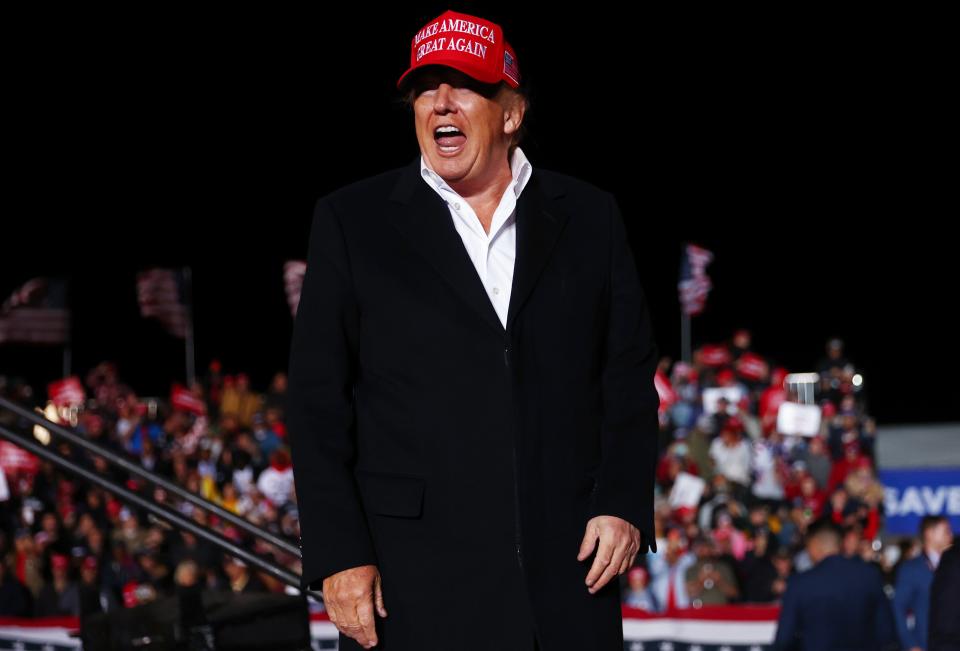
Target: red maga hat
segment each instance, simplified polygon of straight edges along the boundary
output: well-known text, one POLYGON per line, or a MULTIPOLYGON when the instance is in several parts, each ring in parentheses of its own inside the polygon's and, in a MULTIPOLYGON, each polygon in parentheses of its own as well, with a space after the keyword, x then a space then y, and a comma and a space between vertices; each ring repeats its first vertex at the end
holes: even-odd
POLYGON ((404 81, 412 71, 426 65, 442 65, 452 67, 483 83, 494 83, 504 80, 513 88, 518 88, 521 79, 515 52, 510 44, 505 40, 502 28, 489 20, 463 13, 448 10, 423 26, 414 36, 411 42, 410 66, 397 81, 397 88, 402 89, 404 81))

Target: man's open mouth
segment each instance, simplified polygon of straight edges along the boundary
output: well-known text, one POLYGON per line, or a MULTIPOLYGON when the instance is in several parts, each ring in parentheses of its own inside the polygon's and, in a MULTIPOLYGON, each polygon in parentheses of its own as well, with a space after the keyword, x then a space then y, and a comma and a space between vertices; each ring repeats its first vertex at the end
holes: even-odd
POLYGON ((435 129, 434 136, 440 150, 446 153, 453 153, 460 149, 466 141, 466 135, 456 127, 452 125, 441 125, 435 129))

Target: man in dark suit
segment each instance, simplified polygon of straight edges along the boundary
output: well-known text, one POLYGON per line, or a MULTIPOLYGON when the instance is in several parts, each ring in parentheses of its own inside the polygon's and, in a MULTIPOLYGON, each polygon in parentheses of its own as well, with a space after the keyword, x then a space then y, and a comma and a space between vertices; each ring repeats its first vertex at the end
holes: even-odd
POLYGON ((790 577, 783 597, 776 635, 773 646, 777 650, 800 649, 807 651, 874 651, 900 648, 893 621, 891 604, 883 589, 882 579, 878 570, 858 557, 846 557, 841 554, 841 531, 828 519, 821 519, 808 527, 805 545, 815 567, 790 577))
POLYGON ((930 609, 928 629, 928 651, 960 651, 960 619, 957 615, 960 610, 960 547, 955 543, 944 551, 936 568, 930 590, 930 609))
POLYGON ((930 588, 936 568, 944 550, 952 544, 952 533, 948 517, 942 515, 927 515, 921 518, 919 533, 922 545, 920 552, 916 557, 903 561, 899 566, 897 571, 893 605, 898 633, 903 647, 908 651, 926 651, 928 646, 927 636, 930 605, 930 588), (913 626, 908 625, 911 613, 913 626))
POLYGON ((290 351, 287 414, 301 527, 302 588, 321 588, 330 618, 339 629, 341 649, 436 650, 608 651, 624 648, 618 579, 642 552, 654 551, 653 498, 659 399, 653 380, 658 357, 648 308, 618 205, 612 194, 588 182, 529 164, 518 142, 526 106, 516 56, 499 26, 474 16, 447 11, 418 32, 411 44, 411 67, 397 83, 410 97, 420 151, 408 164, 350 184, 322 197, 316 205, 290 351))

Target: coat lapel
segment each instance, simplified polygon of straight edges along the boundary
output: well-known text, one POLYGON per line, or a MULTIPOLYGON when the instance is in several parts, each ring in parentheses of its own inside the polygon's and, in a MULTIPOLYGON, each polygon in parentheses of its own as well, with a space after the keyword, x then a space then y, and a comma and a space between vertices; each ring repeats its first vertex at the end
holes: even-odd
POLYGON ((510 332, 518 314, 529 297, 543 268, 548 260, 568 216, 560 198, 564 193, 563 188, 534 170, 517 203, 516 226, 516 258, 506 328, 502 325, 477 272, 452 221, 448 205, 423 179, 420 172, 420 153, 403 169, 389 197, 397 205, 397 210, 390 220, 414 249, 430 263, 437 272, 454 290, 456 294, 502 337, 510 332))

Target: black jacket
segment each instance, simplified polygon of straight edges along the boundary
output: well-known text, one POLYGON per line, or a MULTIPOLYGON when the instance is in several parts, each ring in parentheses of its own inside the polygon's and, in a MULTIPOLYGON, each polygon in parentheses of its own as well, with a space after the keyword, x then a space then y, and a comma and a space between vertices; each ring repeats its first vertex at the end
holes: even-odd
POLYGON ((960 609, 960 546, 955 542, 941 555, 930 589, 930 615, 928 623, 928 651, 960 651, 960 622, 957 613, 960 609))
MULTIPOLYGON (((588 518, 601 514, 617 515, 642 531, 642 550, 654 549, 653 497, 659 402, 653 379, 658 357, 647 304, 617 203, 611 193, 562 173, 536 167, 518 200, 516 261, 506 329, 502 325, 453 225, 447 204, 421 177, 419 153, 409 164, 342 187, 317 201, 290 351, 287 416, 300 518, 304 587, 321 588, 323 577, 360 564, 379 565, 388 617, 376 617, 382 649, 521 649, 523 605, 531 605, 542 650, 606 650, 623 647, 618 577, 593 596, 583 581, 596 555, 576 560, 588 518)), ((361 648, 341 636, 341 648, 361 648)))

